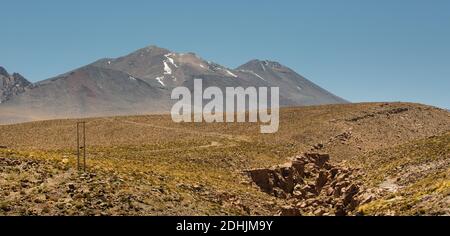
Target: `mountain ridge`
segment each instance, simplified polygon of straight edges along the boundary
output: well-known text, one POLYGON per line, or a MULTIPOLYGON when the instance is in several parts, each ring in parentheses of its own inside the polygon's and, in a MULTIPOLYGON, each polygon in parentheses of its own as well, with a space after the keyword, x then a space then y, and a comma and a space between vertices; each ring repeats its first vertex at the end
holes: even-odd
POLYGON ((347 101, 329 92, 303 77, 293 70, 277 62, 266 60, 252 60, 234 69, 223 66, 217 63, 205 60, 193 52, 179 53, 152 45, 139 49, 124 56, 113 58, 103 58, 86 65, 48 79, 34 83, 31 88, 24 91, 17 96, 8 97, 0 107, 3 114, 0 118, 0 123, 14 123, 18 120, 23 121, 29 121, 38 119, 71 118, 84 117, 165 113, 169 112, 174 101, 170 99, 171 90, 176 87, 183 86, 189 88, 192 92, 194 79, 202 79, 204 87, 214 86, 223 89, 227 87, 280 87, 280 106, 294 106, 347 103, 347 101))

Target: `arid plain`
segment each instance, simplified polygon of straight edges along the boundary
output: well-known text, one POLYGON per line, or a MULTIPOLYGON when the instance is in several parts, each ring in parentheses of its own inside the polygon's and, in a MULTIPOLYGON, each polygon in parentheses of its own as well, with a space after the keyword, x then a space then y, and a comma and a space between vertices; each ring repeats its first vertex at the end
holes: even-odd
POLYGON ((76 163, 76 122, 81 120, 70 119, 43 121, 0 126, 0 215, 446 215, 450 214, 450 112, 441 109, 413 103, 363 103, 284 108, 280 112, 280 130, 274 134, 259 134, 259 124, 241 123, 174 123, 168 115, 129 116, 86 119, 87 171, 78 173, 76 163))

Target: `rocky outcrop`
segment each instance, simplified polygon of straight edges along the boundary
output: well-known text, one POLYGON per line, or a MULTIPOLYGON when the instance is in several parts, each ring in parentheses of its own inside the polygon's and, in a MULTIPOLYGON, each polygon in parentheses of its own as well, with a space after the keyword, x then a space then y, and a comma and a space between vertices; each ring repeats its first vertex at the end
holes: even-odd
POLYGON ((343 167, 335 166, 329 163, 329 155, 320 153, 305 153, 305 154, 295 157, 288 163, 270 168, 256 169, 245 171, 252 180, 261 190, 278 198, 284 199, 289 203, 280 210, 280 215, 347 215, 353 212, 359 204, 358 195, 361 189, 354 179, 355 179, 354 171, 343 167))
POLYGON ((8 76, 9 76, 9 75, 5 68, 4 68, 0 66, 0 76, 6 76, 4 77, 8 76))
POLYGON ((388 110, 384 110, 372 113, 366 114, 359 116, 354 117, 347 119, 346 120, 346 121, 351 122, 358 122, 358 121, 366 119, 371 118, 378 116, 385 116, 390 117, 388 116, 402 113, 409 111, 409 109, 405 107, 401 107, 399 108, 395 108, 388 110))
POLYGON ((9 75, 7 71, 2 67, 0 67, 0 103, 4 102, 8 100, 13 96, 20 94, 24 92, 29 88, 30 88, 32 84, 21 75, 17 73, 13 73, 12 75, 9 75))

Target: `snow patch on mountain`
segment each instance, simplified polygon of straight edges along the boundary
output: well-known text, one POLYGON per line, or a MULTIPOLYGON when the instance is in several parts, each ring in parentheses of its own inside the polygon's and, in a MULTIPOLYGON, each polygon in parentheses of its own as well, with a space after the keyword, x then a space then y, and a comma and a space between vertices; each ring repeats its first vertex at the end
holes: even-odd
POLYGON ((163 86, 165 86, 164 82, 162 81, 164 78, 164 76, 159 76, 161 77, 154 78, 163 86))
POLYGON ((261 68, 262 66, 263 71, 266 71, 266 69, 264 65, 264 64, 261 63, 261 68))
POLYGON ((239 71, 252 74, 253 75, 257 77, 262 80, 266 81, 266 79, 265 79, 261 76, 253 71, 249 70, 239 70, 239 71))
POLYGON ((163 61, 164 67, 164 74, 168 74, 168 75, 172 74, 172 70, 169 66, 167 62, 168 61, 163 61))
POLYGON ((238 76, 233 73, 229 70, 218 66, 216 65, 212 65, 215 66, 215 69, 221 70, 223 71, 228 75, 232 77, 237 78, 238 76))
POLYGON ((233 73, 230 71, 226 69, 225 70, 227 73, 228 74, 233 77, 237 78, 238 76, 233 73))
POLYGON ((163 56, 167 57, 166 58, 166 62, 168 60, 171 64, 175 66, 175 68, 178 68, 178 66, 179 65, 175 64, 174 59, 169 56, 171 56, 174 54, 170 53, 163 56))

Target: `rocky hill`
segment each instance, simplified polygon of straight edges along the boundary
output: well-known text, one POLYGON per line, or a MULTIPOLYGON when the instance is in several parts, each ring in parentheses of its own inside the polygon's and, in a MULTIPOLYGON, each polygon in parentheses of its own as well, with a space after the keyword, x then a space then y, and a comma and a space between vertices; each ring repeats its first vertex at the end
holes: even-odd
POLYGON ((25 92, 27 90, 32 88, 32 84, 21 75, 17 73, 13 73, 11 76, 4 68, 0 66, 0 104, 6 101, 11 99, 13 97, 25 92))

